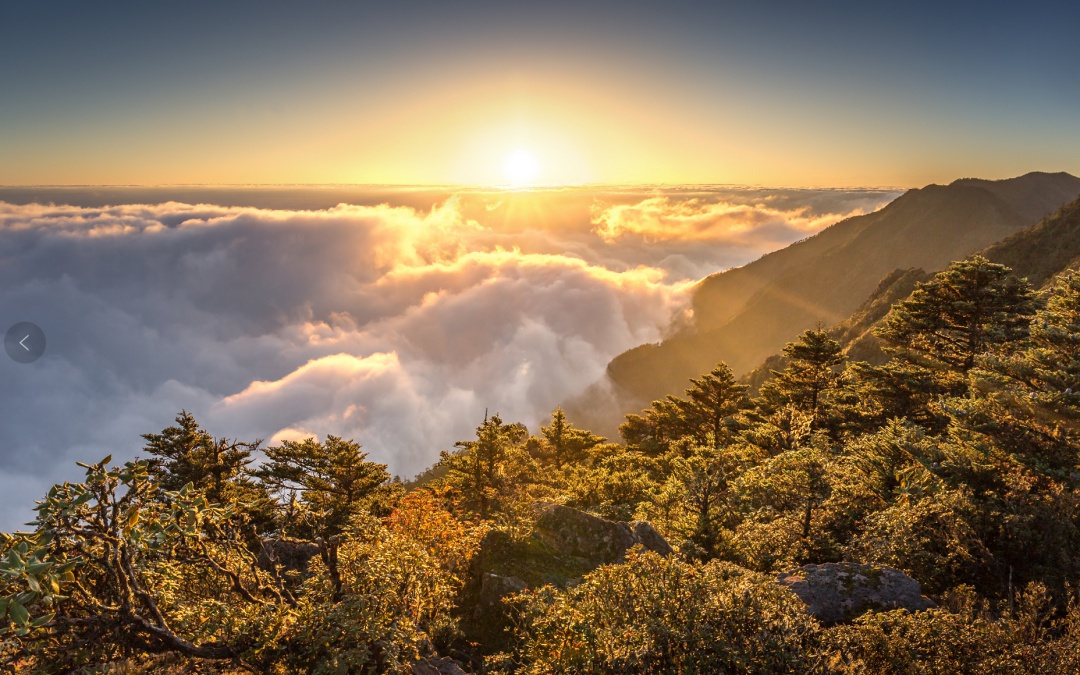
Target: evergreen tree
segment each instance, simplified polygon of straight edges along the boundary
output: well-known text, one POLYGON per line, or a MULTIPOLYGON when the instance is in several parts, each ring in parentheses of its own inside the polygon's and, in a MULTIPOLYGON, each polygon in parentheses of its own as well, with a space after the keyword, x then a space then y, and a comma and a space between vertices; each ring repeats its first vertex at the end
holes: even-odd
POLYGON ((736 515, 732 502, 731 483, 739 469, 737 456, 733 453, 706 445, 692 448, 683 456, 677 455, 671 458, 671 477, 669 481, 679 497, 679 503, 686 516, 681 522, 676 521, 676 531, 690 543, 689 554, 702 559, 713 559, 719 554, 724 530, 734 525, 736 515))
POLYGON ((266 448, 266 461, 255 473, 267 486, 286 500, 297 499, 302 507, 305 523, 286 523, 286 528, 326 539, 341 534, 352 517, 363 512, 382 514, 387 513, 390 499, 399 489, 389 484, 390 477, 385 464, 369 461, 358 443, 329 435, 323 444, 311 437, 302 441, 285 441, 279 446, 266 448))
POLYGON ((365 514, 388 515, 393 497, 401 492, 401 484, 391 484, 386 465, 369 461, 358 443, 329 435, 323 444, 310 437, 302 441, 284 441, 282 445, 266 448, 266 462, 255 472, 265 485, 289 503, 289 512, 300 516, 300 522, 285 521, 285 534, 301 534, 314 538, 321 558, 327 569, 334 599, 340 599, 344 593, 343 580, 339 563, 339 551, 342 535, 356 518, 365 514), (301 508, 296 510, 297 500, 301 508))
POLYGON ((749 441, 773 453, 794 448, 805 443, 815 431, 829 431, 834 437, 840 432, 836 398, 840 392, 840 368, 845 359, 840 344, 820 328, 803 332, 797 341, 788 343, 783 350, 789 362, 783 371, 773 371, 774 378, 762 385, 758 402, 759 410, 755 416, 757 423, 745 435, 749 441))
POLYGON ((1055 279, 1044 296, 1045 306, 1038 310, 1032 322, 1028 339, 1015 352, 981 358, 972 373, 981 403, 973 412, 968 426, 993 436, 1011 452, 1032 457, 1059 472, 1069 473, 1076 467, 1080 445, 1080 279, 1068 271, 1055 279))
POLYGON ((747 405, 746 394, 747 386, 737 382, 730 368, 722 361, 709 373, 697 379, 691 379, 692 387, 686 390, 687 401, 683 407, 684 416, 698 443, 708 443, 710 439, 715 450, 730 443, 735 426, 734 418, 737 413, 747 405))
POLYGON ((799 563, 836 558, 836 545, 824 527, 823 505, 832 493, 836 463, 834 455, 819 441, 781 453, 750 469, 739 478, 737 491, 750 511, 738 531, 741 547, 748 553, 740 556, 748 564, 766 571, 778 562, 799 563))
POLYGON ((1012 275, 1009 267, 991 262, 979 255, 967 260, 955 262, 928 282, 919 284, 909 298, 895 305, 875 332, 886 352, 914 363, 965 374, 975 366, 977 357, 987 351, 1006 348, 1027 336, 1029 323, 1036 306, 1034 296, 1027 282, 1012 275))
POLYGON ((249 477, 248 467, 252 462, 252 453, 259 448, 260 442, 248 443, 221 438, 216 439, 203 429, 189 412, 181 411, 175 418, 176 425, 168 427, 158 434, 144 434, 145 450, 151 457, 148 463, 150 473, 157 481, 163 491, 175 491, 190 483, 211 502, 224 505, 238 504, 259 531, 271 529, 274 518, 273 506, 265 490, 249 477))
POLYGON ((790 362, 784 371, 777 372, 772 384, 782 400, 809 415, 811 429, 819 429, 827 417, 826 407, 830 403, 826 399, 827 393, 837 388, 840 376, 838 370, 845 360, 840 344, 820 329, 804 331, 796 342, 788 343, 783 350, 790 362))
POLYGON ((664 399, 653 401, 649 409, 642 414, 628 414, 625 421, 619 428, 620 434, 627 445, 652 456, 658 456, 667 453, 672 443, 692 433, 692 429, 685 414, 687 401, 673 395, 667 395, 664 399))
POLYGON ((504 464, 512 447, 523 442, 527 434, 520 425, 503 423, 498 413, 486 418, 476 430, 476 441, 460 441, 454 444, 459 450, 455 452, 442 451, 439 464, 448 470, 448 482, 457 486, 464 495, 467 505, 477 511, 481 518, 488 518, 499 501, 500 493, 505 486, 504 464))
POLYGON ((668 395, 665 399, 653 402, 651 408, 642 415, 630 414, 620 428, 620 432, 627 444, 653 455, 665 454, 678 440, 689 437, 699 444, 708 444, 718 449, 730 442, 737 427, 735 415, 749 404, 746 399, 747 386, 737 382, 728 366, 721 362, 709 373, 691 381, 692 386, 685 391, 685 398, 668 395))
POLYGON ((845 397, 843 413, 847 430, 856 434, 873 432, 881 428, 891 420, 899 418, 906 419, 919 425, 929 431, 937 433, 944 431, 950 418, 936 401, 950 391, 942 385, 934 372, 920 366, 902 360, 892 360, 880 366, 864 362, 851 363, 846 372, 850 395, 845 397))
POLYGON ((551 425, 541 427, 541 432, 547 442, 547 454, 554 462, 557 467, 561 467, 564 463, 581 461, 586 455, 588 451, 596 446, 606 442, 605 438, 595 435, 588 431, 575 428, 567 419, 562 408, 558 406, 551 416, 551 425))

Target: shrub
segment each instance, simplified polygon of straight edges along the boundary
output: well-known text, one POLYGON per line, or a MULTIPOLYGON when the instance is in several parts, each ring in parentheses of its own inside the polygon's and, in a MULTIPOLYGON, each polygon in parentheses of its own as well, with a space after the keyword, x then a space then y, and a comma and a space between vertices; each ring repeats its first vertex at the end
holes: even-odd
POLYGON ((517 596, 520 603, 517 634, 521 642, 516 659, 524 673, 572 672, 669 673, 677 672, 754 673, 817 672, 822 666, 814 638, 817 625, 795 596, 769 578, 717 560, 703 564, 683 562, 675 557, 664 558, 652 552, 631 552, 625 564, 598 567, 573 588, 562 591, 549 586, 517 596))

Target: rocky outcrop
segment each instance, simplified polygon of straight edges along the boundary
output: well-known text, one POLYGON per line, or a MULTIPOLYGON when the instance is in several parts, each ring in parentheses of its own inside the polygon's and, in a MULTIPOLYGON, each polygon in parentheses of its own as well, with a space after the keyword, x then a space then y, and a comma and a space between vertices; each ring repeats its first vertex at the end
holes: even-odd
POLYGON ((781 573, 778 578, 779 583, 791 589, 807 606, 807 612, 826 624, 850 621, 869 611, 886 611, 903 608, 913 612, 934 608, 936 604, 921 594, 919 582, 900 571, 890 568, 854 563, 827 563, 818 565, 807 565, 790 572, 781 573))
POLYGON ((585 559, 591 566, 622 561, 627 550, 638 544, 649 550, 665 555, 672 553, 671 547, 655 529, 647 522, 630 523, 610 521, 571 507, 539 501, 534 507, 538 514, 535 529, 536 535, 560 554, 585 559))
POLYGON ((420 660, 413 663, 411 667, 411 671, 412 675, 467 675, 466 671, 462 668, 460 663, 448 657, 433 657, 420 660))
POLYGON ((262 547, 259 553, 257 562, 260 568, 271 571, 275 565, 282 567, 284 571, 306 572, 310 560, 318 554, 318 545, 312 542, 302 540, 286 538, 267 538, 262 541, 262 547))
POLYGON ((504 597, 523 591, 527 588, 526 582, 515 576, 502 576, 485 572, 482 577, 482 581, 477 611, 479 612, 502 609, 504 597))
POLYGON ((631 524, 633 537, 636 544, 640 544, 647 550, 653 551, 663 556, 667 556, 673 553, 673 549, 658 531, 648 521, 637 521, 631 524))

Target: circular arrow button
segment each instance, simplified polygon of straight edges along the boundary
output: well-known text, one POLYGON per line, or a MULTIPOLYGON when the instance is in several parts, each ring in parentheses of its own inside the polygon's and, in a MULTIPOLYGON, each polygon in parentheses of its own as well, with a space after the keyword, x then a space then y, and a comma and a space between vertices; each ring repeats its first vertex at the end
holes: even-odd
POLYGON ((46 345, 45 335, 41 328, 30 322, 19 322, 10 328, 5 335, 4 342, 4 347, 7 354, 11 359, 19 363, 32 363, 43 355, 46 345))

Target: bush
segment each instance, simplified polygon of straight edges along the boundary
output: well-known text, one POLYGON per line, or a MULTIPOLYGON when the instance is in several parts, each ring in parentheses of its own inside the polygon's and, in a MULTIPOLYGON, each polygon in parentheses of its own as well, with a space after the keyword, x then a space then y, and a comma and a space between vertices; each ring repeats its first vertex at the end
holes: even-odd
POLYGON ((631 552, 625 564, 604 566, 585 576, 580 584, 564 592, 548 586, 516 596, 520 602, 517 635, 521 642, 516 659, 523 673, 575 672, 665 673, 680 672, 747 673, 819 672, 823 664, 815 644, 816 622, 806 614, 800 600, 769 578, 724 562, 693 564, 651 553, 631 552))
POLYGON ((832 628, 824 639, 833 653, 833 667, 841 673, 889 675, 984 673, 1007 674, 1080 673, 1080 606, 1073 601, 1061 617, 1056 615, 1043 586, 1032 583, 1016 600, 1015 611, 995 617, 986 605, 970 598, 957 612, 938 609, 912 614, 903 610, 865 615, 852 624, 832 628))

